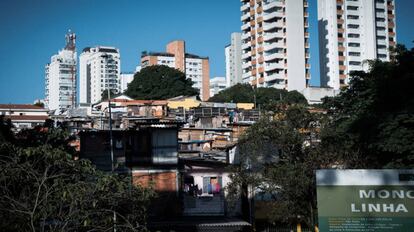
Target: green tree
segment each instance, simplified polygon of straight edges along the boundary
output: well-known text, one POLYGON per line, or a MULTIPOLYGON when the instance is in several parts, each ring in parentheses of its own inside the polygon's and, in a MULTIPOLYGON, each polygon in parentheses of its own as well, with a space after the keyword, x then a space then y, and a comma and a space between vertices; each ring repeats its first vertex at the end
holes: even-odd
POLYGON ((44 103, 39 101, 37 101, 37 102, 33 104, 36 106, 38 106, 43 108, 44 107, 44 103))
POLYGON ((14 144, 7 141, 0 142, 0 215, 1 219, 0 226, 0 231, 106 231, 111 229, 114 224, 113 218, 115 213, 117 219, 116 224, 118 231, 140 231, 145 230, 146 208, 154 194, 152 190, 132 185, 131 179, 113 174, 109 174, 98 171, 86 160, 75 160, 64 146, 66 140, 65 134, 60 128, 50 128, 46 130, 28 130, 16 137, 14 144), (28 136, 29 133, 36 134, 28 136))
POLYGON ((235 167, 231 176, 232 182, 229 187, 229 191, 233 197, 242 194, 240 186, 251 186, 253 190, 271 198, 266 204, 269 223, 283 223, 294 224, 298 222, 313 226, 315 222, 316 212, 316 202, 314 170, 331 162, 327 156, 318 147, 318 132, 321 115, 311 114, 303 105, 292 105, 285 107, 279 107, 274 117, 270 119, 266 117, 250 127, 239 143, 240 164, 235 167))
POLYGON ((208 100, 211 102, 225 102, 244 103, 249 102, 254 104, 255 100, 257 105, 266 110, 272 110, 279 104, 302 104, 306 105, 307 102, 303 95, 296 91, 289 91, 282 89, 270 88, 258 87, 260 88, 255 88, 248 84, 238 84, 226 89, 215 95, 208 100))
POLYGON ((348 162, 349 167, 373 168, 392 167, 414 167, 414 96, 411 89, 414 84, 414 49, 408 50, 405 47, 398 45, 395 58, 392 62, 370 61, 370 72, 356 72, 352 74, 348 88, 344 89, 337 97, 325 99, 324 106, 328 111, 328 115, 332 119, 322 131, 322 141, 325 148, 333 152, 341 153, 348 162))
POLYGON ((226 102, 243 103, 254 102, 253 91, 252 87, 248 84, 237 84, 220 92, 207 100, 210 102, 226 102))
POLYGON ((139 72, 135 74, 133 81, 129 84, 125 94, 132 98, 137 99, 152 99, 157 100, 166 99, 182 95, 189 96, 193 96, 199 94, 198 90, 192 87, 193 83, 190 79, 187 79, 184 73, 176 69, 163 65, 156 65, 152 66, 146 67, 139 72))

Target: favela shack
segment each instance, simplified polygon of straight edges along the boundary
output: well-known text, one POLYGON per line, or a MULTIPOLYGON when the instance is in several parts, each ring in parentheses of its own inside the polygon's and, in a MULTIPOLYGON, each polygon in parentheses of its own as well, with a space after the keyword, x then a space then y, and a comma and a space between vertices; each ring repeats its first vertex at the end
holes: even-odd
MULTIPOLYGON (((401 203, 396 204, 392 203, 386 204, 388 203, 363 203, 359 204, 351 203, 351 210, 353 213, 366 212, 381 212, 388 213, 386 212, 393 213, 408 213, 407 207, 401 203)), ((401 190, 387 190, 359 190, 359 198, 362 199, 403 199, 407 198, 410 199, 414 199, 414 190, 407 190, 409 191, 401 190)))

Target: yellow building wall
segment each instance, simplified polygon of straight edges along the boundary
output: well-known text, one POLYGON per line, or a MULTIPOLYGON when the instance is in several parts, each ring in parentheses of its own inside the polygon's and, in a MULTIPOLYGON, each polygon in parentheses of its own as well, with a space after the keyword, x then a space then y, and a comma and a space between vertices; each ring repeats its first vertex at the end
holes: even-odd
POLYGON ((240 109, 250 110, 254 108, 254 103, 237 103, 237 108, 240 109))
POLYGON ((200 105, 200 101, 191 98, 187 98, 183 100, 178 100, 172 101, 168 100, 168 107, 172 109, 176 109, 180 107, 182 107, 188 110, 193 107, 197 107, 200 105))

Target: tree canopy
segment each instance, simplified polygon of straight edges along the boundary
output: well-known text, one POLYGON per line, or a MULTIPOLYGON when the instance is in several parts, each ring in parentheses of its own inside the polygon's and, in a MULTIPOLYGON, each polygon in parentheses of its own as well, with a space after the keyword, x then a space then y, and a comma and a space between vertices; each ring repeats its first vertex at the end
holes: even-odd
POLYGON ((182 95, 188 96, 192 96, 200 94, 198 90, 192 87, 193 83, 190 79, 187 79, 184 73, 176 69, 163 65, 155 65, 143 68, 140 72, 136 73, 132 82, 128 85, 128 89, 126 90, 125 94, 132 98, 137 99, 148 99, 159 100, 166 99, 182 95))
POLYGON ((395 59, 391 62, 371 61, 369 72, 356 72, 352 74, 348 88, 344 89, 337 97, 325 99, 324 106, 332 120, 323 131, 323 136, 322 140, 326 148, 336 152, 340 151, 345 155, 350 167, 368 167, 372 168, 393 167, 414 167, 414 96, 411 91, 414 84, 414 49, 408 50, 400 44, 396 50, 395 59))
POLYGON ((256 97, 256 104, 262 108, 271 110, 275 104, 307 104, 307 102, 303 95, 296 91, 289 91, 282 89, 270 88, 258 87, 260 88, 255 88, 248 84, 237 84, 220 92, 209 99, 210 102, 225 102, 244 103, 249 102, 253 103, 256 97))
POLYGON ((146 207, 153 194, 152 190, 132 185, 130 178, 123 177, 115 174, 109 174, 98 171, 86 160, 74 160, 69 148, 67 148, 67 134, 60 128, 50 128, 39 127, 21 132, 15 137, 7 131, 11 126, 1 119, 0 164, 0 215, 2 219, 0 223, 0 231, 102 231, 111 230, 114 225, 114 215, 116 215, 116 226, 119 231, 145 231, 146 207))
MULTIPOLYGON (((278 222, 294 224, 298 222, 314 225, 316 210, 315 170, 323 168, 414 168, 414 96, 411 89, 414 84, 414 49, 409 50, 399 45, 392 62, 370 61, 370 68, 368 72, 356 72, 352 74, 349 84, 338 96, 324 99, 323 109, 312 111, 321 113, 310 113, 309 109, 300 104, 283 104, 273 109, 275 114, 271 116, 267 115, 249 128, 239 142, 240 164, 235 166, 229 193, 243 194, 243 186, 251 185, 257 196, 267 196, 266 211, 267 220, 272 223, 278 222)), ((230 94, 226 93, 222 95, 230 98, 230 94)))
POLYGON ((292 224, 303 223, 313 227, 316 216, 316 207, 314 170, 331 162, 328 156, 318 149, 318 131, 321 115, 309 113, 306 107, 299 105, 291 105, 287 107, 279 107, 274 117, 265 117, 250 127, 239 142, 240 164, 234 167, 234 174, 231 175, 232 181, 229 187, 229 191, 232 196, 239 194, 240 186, 250 185, 258 198, 267 197, 266 204, 261 206, 265 208, 266 215, 255 215, 258 219, 266 220, 270 223, 278 222, 292 224))

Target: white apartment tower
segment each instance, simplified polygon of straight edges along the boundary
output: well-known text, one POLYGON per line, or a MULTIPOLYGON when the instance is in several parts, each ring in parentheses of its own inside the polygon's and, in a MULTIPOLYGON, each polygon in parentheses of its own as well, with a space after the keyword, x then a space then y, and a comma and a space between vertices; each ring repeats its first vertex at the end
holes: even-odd
POLYGON ((395 10, 395 5, 394 0, 318 0, 318 12, 319 34, 321 86, 331 87, 337 90, 348 84, 349 78, 349 74, 354 71, 366 70, 365 60, 378 59, 385 61, 390 61, 390 53, 389 49, 396 45, 395 10))
POLYGON ((122 93, 126 91, 128 87, 128 84, 132 82, 134 78, 134 73, 132 72, 128 72, 130 73, 121 73, 120 76, 120 90, 122 93))
POLYGON ((102 92, 109 89, 118 93, 121 91, 120 68, 120 54, 118 49, 111 47, 98 46, 96 47, 89 47, 85 48, 79 58, 80 66, 80 104, 93 104, 99 102, 102 97, 102 92))
POLYGON ((77 36, 69 31, 66 36, 66 47, 51 57, 51 62, 45 66, 45 105, 50 110, 54 110, 56 114, 61 114, 70 108, 75 107, 76 103, 76 64, 77 58, 75 42, 77 36))
POLYGON ((210 97, 211 97, 217 94, 228 87, 226 78, 224 77, 215 77, 211 79, 210 80, 210 97))
POLYGON ((242 83, 242 61, 241 57, 242 53, 241 48, 241 33, 236 33, 236 32, 231 34, 231 43, 227 46, 225 48, 226 73, 226 77, 227 87, 230 87, 238 83, 242 83))
POLYGON ((308 4, 307 0, 241 0, 242 4, 241 8, 242 32, 242 78, 244 83, 248 83, 258 87, 273 87, 283 89, 301 91, 307 87, 310 77, 309 51, 308 12, 308 4))

